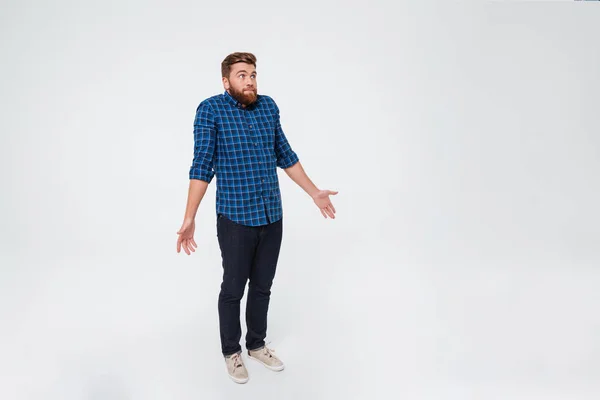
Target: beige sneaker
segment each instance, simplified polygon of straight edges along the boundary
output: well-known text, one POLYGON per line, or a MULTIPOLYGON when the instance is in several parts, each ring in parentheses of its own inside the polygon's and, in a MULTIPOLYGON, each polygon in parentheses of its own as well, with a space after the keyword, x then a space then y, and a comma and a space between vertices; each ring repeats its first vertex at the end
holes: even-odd
POLYGON ((241 353, 237 353, 230 356, 225 357, 225 360, 229 376, 234 382, 242 384, 248 382, 249 378, 247 370, 243 362, 242 358, 241 353))
POLYGON ((284 365, 282 361, 278 357, 273 354, 274 350, 270 349, 266 346, 259 349, 248 351, 249 358, 253 359, 261 363, 266 367, 274 371, 280 371, 284 369, 284 365))

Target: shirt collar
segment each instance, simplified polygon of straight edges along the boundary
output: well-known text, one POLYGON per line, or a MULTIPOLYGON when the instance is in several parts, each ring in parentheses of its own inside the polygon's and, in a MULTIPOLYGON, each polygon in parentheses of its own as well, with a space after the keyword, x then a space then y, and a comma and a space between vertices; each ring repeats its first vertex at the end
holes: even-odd
POLYGON ((241 109, 253 109, 256 105, 260 99, 260 95, 257 95, 257 99, 254 103, 249 106, 245 107, 238 101, 226 90, 224 92, 224 96, 225 98, 231 105, 241 109))

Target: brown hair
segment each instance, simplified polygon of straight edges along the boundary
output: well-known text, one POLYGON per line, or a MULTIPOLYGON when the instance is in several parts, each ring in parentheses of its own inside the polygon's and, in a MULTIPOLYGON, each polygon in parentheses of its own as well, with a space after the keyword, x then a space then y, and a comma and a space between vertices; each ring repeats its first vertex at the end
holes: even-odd
POLYGON ((240 52, 235 52, 230 54, 222 61, 221 66, 222 77, 229 78, 231 70, 231 66, 236 63, 241 62, 254 65, 256 68, 256 57, 252 53, 240 52))

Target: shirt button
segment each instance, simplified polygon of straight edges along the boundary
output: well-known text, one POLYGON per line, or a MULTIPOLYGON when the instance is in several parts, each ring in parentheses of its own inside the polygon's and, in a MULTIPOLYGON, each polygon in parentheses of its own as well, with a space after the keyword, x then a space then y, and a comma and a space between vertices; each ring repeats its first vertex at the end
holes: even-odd
POLYGON ((252 128, 252 125, 249 125, 250 128, 252 128))
POLYGON ((257 144, 259 143, 254 143, 255 146, 259 145, 257 144))

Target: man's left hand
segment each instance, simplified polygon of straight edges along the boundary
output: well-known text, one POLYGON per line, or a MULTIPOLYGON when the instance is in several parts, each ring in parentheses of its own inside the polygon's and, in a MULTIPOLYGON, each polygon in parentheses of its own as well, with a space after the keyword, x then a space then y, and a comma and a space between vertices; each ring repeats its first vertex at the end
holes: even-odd
POLYGON ((330 200, 329 196, 338 194, 338 191, 325 190, 321 190, 312 196, 315 203, 320 210, 324 218, 331 217, 329 218, 335 219, 335 215, 336 211, 333 205, 330 200))

